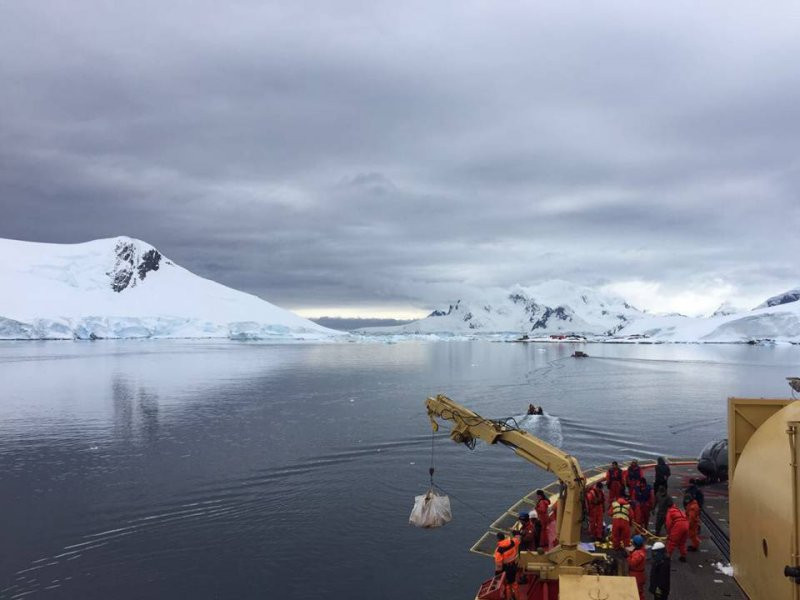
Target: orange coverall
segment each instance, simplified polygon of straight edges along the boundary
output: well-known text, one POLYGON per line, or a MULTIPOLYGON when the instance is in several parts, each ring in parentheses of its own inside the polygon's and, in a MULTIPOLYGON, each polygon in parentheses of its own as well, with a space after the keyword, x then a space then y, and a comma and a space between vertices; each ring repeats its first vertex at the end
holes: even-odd
POLYGON ((629 503, 623 497, 613 501, 608 512, 612 519, 612 549, 624 548, 630 545, 631 541, 631 528, 630 526, 631 512, 629 503))
POLYGON ((700 514, 700 508, 699 503, 695 500, 691 500, 686 507, 686 515, 688 519, 688 535, 690 546, 696 549, 699 548, 699 538, 698 538, 700 514))
POLYGON ((605 496, 602 490, 592 486, 587 492, 586 498, 589 521, 589 533, 595 540, 604 538, 603 516, 605 504, 605 496))
POLYGON ((609 491, 608 499, 609 504, 619 497, 623 490, 623 473, 621 469, 612 467, 606 472, 606 486, 609 491))
POLYGON ((666 555, 671 558, 676 548, 679 550, 680 556, 685 558, 687 554, 686 544, 689 526, 688 520, 683 512, 675 506, 670 506, 666 515, 666 526, 668 537, 666 551, 666 555))
POLYGON ((638 485, 638 481, 642 478, 641 467, 637 466, 630 466, 625 470, 624 475, 624 483, 632 492, 638 485))
POLYGON ((636 498, 636 503, 634 517, 635 521, 642 527, 647 528, 649 524, 651 510, 654 505, 654 497, 651 487, 640 484, 636 489, 630 492, 636 498))
POLYGON ((637 586, 640 600, 645 600, 644 592, 644 588, 646 581, 645 566, 646 568, 646 550, 644 547, 633 550, 628 558, 629 573, 636 579, 637 586))
POLYGON ((543 497, 536 505, 535 510, 538 518, 541 524, 541 529, 540 546, 545 549, 549 549, 549 534, 548 530, 549 524, 548 510, 550 503, 550 501, 543 497))

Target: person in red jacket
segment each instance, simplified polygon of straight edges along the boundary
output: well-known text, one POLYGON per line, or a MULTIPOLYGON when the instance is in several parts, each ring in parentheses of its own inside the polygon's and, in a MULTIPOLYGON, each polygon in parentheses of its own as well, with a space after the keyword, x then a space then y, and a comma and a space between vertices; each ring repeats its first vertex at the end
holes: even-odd
POLYGON ((605 505, 605 496, 602 482, 598 482, 595 486, 590 488, 586 493, 586 497, 587 511, 589 519, 589 533, 596 542, 601 542, 604 537, 604 525, 603 520, 605 505))
POLYGON ((628 500, 630 504, 630 518, 632 531, 636 531, 636 525, 639 524, 639 518, 640 514, 637 497, 638 486, 630 489, 628 496, 628 500))
POLYGON ((538 519, 531 520, 528 512, 523 511, 519 513, 519 519, 512 528, 512 532, 519 535, 521 539, 520 548, 521 551, 535 551, 538 546, 538 541, 540 530, 538 519))
POLYGON ((619 467, 617 461, 613 461, 606 474, 606 487, 609 489, 608 498, 609 505, 616 499, 621 496, 624 490, 623 479, 623 472, 619 467))
POLYGON ((686 547, 689 525, 688 521, 684 513, 674 505, 674 503, 671 498, 668 502, 668 507, 666 515, 667 543, 666 555, 670 558, 676 548, 679 550, 681 562, 686 562, 686 557, 687 551, 686 547))
POLYGON ((638 482, 642 477, 642 473, 637 460, 632 460, 629 466, 624 473, 624 485, 628 487, 630 495, 632 495, 634 490, 638 487, 638 482))
POLYGON ((546 550, 549 549, 549 518, 548 513, 550 502, 546 497, 543 490, 537 490, 536 493, 538 499, 535 508, 536 513, 541 525, 541 533, 539 545, 546 550))
POLYGON ((645 570, 646 566, 647 554, 644 545, 644 540, 642 536, 637 534, 633 538, 634 549, 627 558, 628 564, 629 574, 635 578, 637 585, 640 600, 645 600, 644 591, 644 587, 646 583, 646 575, 645 570))
POLYGON ((688 522, 688 535, 689 545, 688 550, 693 551, 697 551, 699 548, 699 538, 698 538, 700 514, 700 505, 696 499, 689 497, 685 499, 685 509, 688 522))
POLYGON ((638 482, 638 486, 630 492, 636 497, 636 506, 635 521, 643 528, 647 529, 649 525, 650 514, 654 504, 654 498, 652 488, 647 482, 643 476, 638 482))
POLYGON ((611 506, 608 512, 612 520, 612 549, 625 548, 631 544, 631 528, 630 524, 631 518, 631 508, 629 502, 624 497, 620 497, 612 502, 611 506))

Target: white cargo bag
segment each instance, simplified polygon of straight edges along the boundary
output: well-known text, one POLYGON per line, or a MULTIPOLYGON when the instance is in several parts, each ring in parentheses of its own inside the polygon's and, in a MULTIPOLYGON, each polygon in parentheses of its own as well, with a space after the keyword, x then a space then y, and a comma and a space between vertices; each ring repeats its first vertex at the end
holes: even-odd
POLYGON ((418 527, 427 528, 433 528, 440 527, 451 521, 452 517, 449 497, 445 495, 439 495, 431 487, 425 495, 420 495, 415 497, 415 502, 409 518, 409 523, 418 527))

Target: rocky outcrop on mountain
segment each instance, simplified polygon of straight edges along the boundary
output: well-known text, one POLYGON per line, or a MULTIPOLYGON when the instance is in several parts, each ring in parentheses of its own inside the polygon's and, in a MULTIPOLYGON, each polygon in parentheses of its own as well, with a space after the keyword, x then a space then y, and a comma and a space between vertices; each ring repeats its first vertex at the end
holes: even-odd
MULTIPOLYGON (((149 272, 158 270, 162 256, 155 248, 146 249, 142 252, 135 241, 126 239, 120 239, 115 246, 115 262, 113 268, 107 273, 111 280, 110 284, 113 291, 121 292, 129 287, 134 287, 139 281, 143 281, 149 272)), ((168 260, 166 264, 172 264, 168 260)))
POLYGON ((756 307, 756 309, 779 306, 785 304, 800 301, 800 288, 797 288, 769 298, 764 302, 756 307))

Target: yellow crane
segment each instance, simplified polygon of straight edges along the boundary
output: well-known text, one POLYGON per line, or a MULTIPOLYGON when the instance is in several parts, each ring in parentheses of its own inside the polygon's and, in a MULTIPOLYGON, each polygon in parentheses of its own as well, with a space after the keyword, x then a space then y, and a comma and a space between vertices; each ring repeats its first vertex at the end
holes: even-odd
POLYGON ((525 431, 520 430, 501 421, 491 421, 441 394, 427 399, 426 407, 434 432, 439 429, 437 418, 453 422, 450 439, 472 447, 477 440, 509 447, 519 456, 538 467, 554 474, 560 481, 562 491, 558 500, 556 527, 558 545, 544 554, 528 551, 520 552, 518 562, 520 571, 535 575, 544 580, 561 580, 561 598, 567 598, 566 588, 596 590, 609 600, 628 598, 638 597, 633 577, 600 577, 600 565, 608 560, 605 554, 588 552, 579 547, 583 509, 585 478, 576 458, 525 431))

